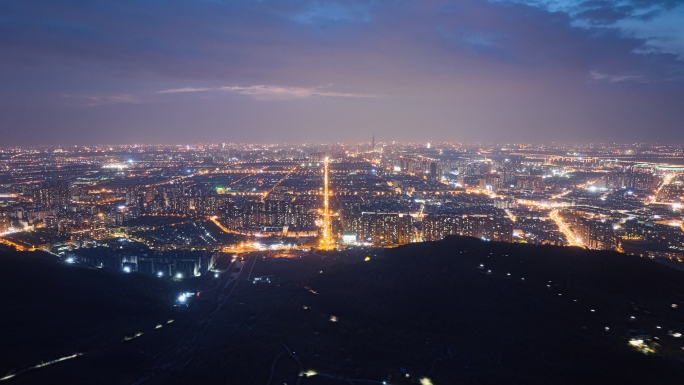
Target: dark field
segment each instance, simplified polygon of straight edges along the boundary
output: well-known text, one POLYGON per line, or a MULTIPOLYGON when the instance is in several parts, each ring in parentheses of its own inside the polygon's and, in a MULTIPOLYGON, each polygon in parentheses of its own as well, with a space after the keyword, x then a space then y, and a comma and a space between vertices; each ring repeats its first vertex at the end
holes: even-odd
MULTIPOLYGON (((0 288, 2 308, 0 320, 0 377, 13 373, 40 363, 75 354, 106 349, 113 344, 118 344, 126 337, 144 330, 149 330, 175 316, 169 301, 179 289, 175 283, 138 275, 131 275, 59 264, 54 257, 38 252, 18 253, 0 251, 0 288)), ((46 382, 55 383, 59 379, 52 379, 46 382)), ((23 380, 19 376, 11 382, 23 380)), ((32 373, 25 373, 27 379, 32 373)))
MULTIPOLYGON (((79 336, 111 333, 117 344, 97 346, 83 356, 18 375, 7 383, 204 384, 360 384, 365 383, 418 384, 422 378, 430 378, 434 384, 679 384, 684 377, 683 342, 675 333, 684 331, 684 273, 649 261, 612 252, 595 252, 578 249, 483 242, 473 238, 452 238, 439 242, 416 244, 388 250, 304 253, 301 258, 275 259, 267 252, 246 253, 217 280, 203 283, 203 293, 195 306, 180 313, 170 311, 164 288, 154 280, 132 284, 136 276, 112 275, 112 282, 100 286, 113 305, 105 307, 79 302, 67 311, 29 305, 20 319, 3 313, 3 330, 39 331, 45 328, 72 330, 60 339, 25 339, 25 346, 12 348, 26 358, 45 350, 45 361, 79 351, 79 336), (653 338, 658 353, 645 355, 629 346, 630 338, 653 338), (155 331, 154 324, 173 317, 178 321, 155 331), (130 341, 119 342, 125 336, 145 329, 145 334, 130 341), (251 283, 254 277, 269 276, 272 283, 251 283), (55 321, 28 321, 45 318, 48 313, 55 321), (317 375, 299 375, 312 369, 317 375)), ((88 283, 81 278, 72 277, 53 287, 54 296, 88 283)), ((34 279, 8 281, 3 277, 4 297, 9 298, 24 281, 35 283, 34 279)), ((41 292, 31 291, 23 295, 24 302, 43 301, 41 292)), ((79 269, 54 270, 57 266, 49 265, 53 276, 68 276, 79 269)), ((10 269, 31 269, 11 266, 2 269, 3 276, 10 269)), ((13 351, 3 346, 3 356, 11 356, 13 351)), ((23 369, 18 360, 9 368, 23 369)))

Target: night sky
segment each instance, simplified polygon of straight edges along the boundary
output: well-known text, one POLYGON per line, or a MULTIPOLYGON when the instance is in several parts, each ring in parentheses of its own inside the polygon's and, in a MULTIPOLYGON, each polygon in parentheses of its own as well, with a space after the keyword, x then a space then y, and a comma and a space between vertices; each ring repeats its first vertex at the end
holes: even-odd
POLYGON ((562 0, 360 1, 120 0, 1 0, 0 5, 0 146, 40 144, 101 144, 231 142, 368 142, 374 133, 377 141, 604 142, 641 142, 684 143, 684 0, 562 0))

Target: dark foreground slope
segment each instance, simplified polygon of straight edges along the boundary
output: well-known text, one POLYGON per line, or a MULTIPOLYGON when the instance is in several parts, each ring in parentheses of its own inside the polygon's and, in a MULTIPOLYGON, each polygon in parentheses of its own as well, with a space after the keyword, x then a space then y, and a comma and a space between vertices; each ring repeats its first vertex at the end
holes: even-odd
POLYGON ((364 263, 366 253, 312 253, 294 261, 274 258, 267 252, 246 254, 244 267, 219 295, 176 317, 187 320, 104 350, 17 377, 15 383, 185 384, 361 384, 365 383, 418 384, 426 376, 435 384, 681 384, 684 377, 683 340, 676 333, 684 332, 684 273, 643 259, 610 252, 585 251, 581 249, 493 243, 470 238, 450 238, 440 242, 414 244, 374 254, 364 263), (652 339, 659 353, 646 355, 629 346, 630 339, 652 339), (273 284, 252 284, 246 277, 270 276, 273 284), (92 368, 107 368, 107 375, 96 376, 92 368), (179 341, 170 346, 164 340, 179 341), (193 326, 189 320, 200 320, 193 326))
MULTIPOLYGON (((128 335, 133 335, 141 329, 151 329, 158 323, 167 321, 173 314, 169 299, 175 292, 173 283, 142 276, 132 275, 60 264, 55 258, 41 252, 21 253, 1 251, 0 259, 0 378, 38 364, 74 354, 104 349, 111 344, 117 344, 128 335)), ((44 383, 57 383, 58 379, 52 378, 44 383)), ((18 377, 7 381, 22 380, 18 377)), ((86 376, 93 373, 83 372, 86 376)))
POLYGON ((414 369, 417 374, 429 376, 437 383, 555 383, 681 383, 684 369, 680 339, 668 335, 669 330, 681 332, 684 326, 680 299, 684 291, 684 274, 642 259, 611 252, 593 252, 569 248, 543 247, 482 242, 471 238, 452 238, 441 242, 413 245, 388 251, 386 259, 344 268, 314 280, 311 285, 321 294, 312 302, 322 311, 336 314, 344 325, 336 333, 345 337, 344 345, 364 372, 382 364, 388 372, 397 372, 397 366, 414 369), (631 336, 658 337, 661 355, 648 357, 628 347, 631 336))
POLYGON ((157 383, 182 383, 327 384, 364 383, 365 379, 394 384, 415 383, 428 376, 436 384, 640 384, 644 383, 679 384, 684 376, 680 338, 668 335, 668 331, 681 332, 684 327, 681 305, 676 308, 684 291, 684 273, 645 260, 616 253, 588 251, 580 249, 492 243, 470 238, 451 238, 441 242, 416 244, 389 250, 365 263, 361 258, 323 262, 310 259, 289 262, 258 260, 253 275, 269 274, 283 278, 280 286, 248 285, 236 291, 235 301, 207 332, 209 337, 187 367, 158 373, 157 383), (630 347, 630 338, 658 338, 660 353, 645 355, 630 347), (312 369, 319 374, 297 379, 297 374, 312 369))

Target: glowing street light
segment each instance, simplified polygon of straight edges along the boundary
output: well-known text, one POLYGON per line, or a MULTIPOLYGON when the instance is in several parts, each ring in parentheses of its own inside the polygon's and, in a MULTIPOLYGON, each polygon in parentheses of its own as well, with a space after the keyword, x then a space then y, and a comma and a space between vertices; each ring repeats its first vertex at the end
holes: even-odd
POLYGON ((329 208, 329 159, 327 156, 324 161, 324 202, 323 225, 323 238, 321 241, 323 249, 328 250, 332 249, 334 247, 332 237, 331 220, 329 208))

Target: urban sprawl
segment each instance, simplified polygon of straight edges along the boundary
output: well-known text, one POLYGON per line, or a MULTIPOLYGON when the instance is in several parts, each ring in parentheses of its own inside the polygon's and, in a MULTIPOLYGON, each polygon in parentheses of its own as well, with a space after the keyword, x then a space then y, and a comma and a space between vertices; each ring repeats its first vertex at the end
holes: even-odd
POLYGON ((200 275, 210 271, 219 253, 266 250, 294 253, 303 250, 395 246, 415 242, 439 240, 449 235, 467 235, 490 241, 573 246, 634 254, 674 266, 684 260, 683 206, 684 192, 684 147, 673 146, 598 144, 562 145, 422 143, 377 142, 373 141, 354 145, 341 144, 293 145, 237 144, 73 146, 0 149, 0 243, 18 250, 46 250, 66 262, 177 278, 200 275))

